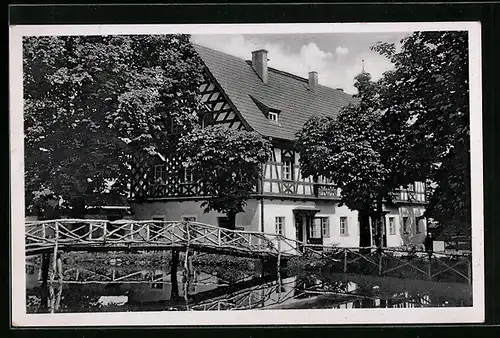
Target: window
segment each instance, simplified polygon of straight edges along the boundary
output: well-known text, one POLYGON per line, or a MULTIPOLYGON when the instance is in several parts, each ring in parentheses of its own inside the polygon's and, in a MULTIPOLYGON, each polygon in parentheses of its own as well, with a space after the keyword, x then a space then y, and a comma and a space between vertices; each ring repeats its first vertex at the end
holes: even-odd
POLYGON ((421 219, 419 219, 417 218, 415 226, 416 228, 416 233, 419 234, 421 233, 421 219))
POLYGON ((269 120, 276 121, 277 123, 278 119, 278 113, 274 112, 269 112, 268 117, 269 115, 269 120))
POLYGON ((348 234, 348 222, 347 217, 340 217, 340 235, 345 236, 349 235, 348 234))
POLYGON ((190 183, 194 182, 194 180, 193 173, 187 168, 185 168, 183 172, 182 183, 190 183))
POLYGON ((182 220, 188 222, 196 222, 197 220, 196 216, 182 216, 182 220))
POLYGON ((164 165, 155 165, 154 170, 154 179, 156 183, 164 183, 164 165))
POLYGON ((321 238, 322 232, 321 224, 318 220, 318 222, 314 221, 311 225, 309 233, 309 237, 312 238, 321 238))
POLYGON ((292 162, 290 158, 284 158, 283 161, 283 180, 291 180, 293 179, 292 170, 292 162))
POLYGON ((409 226, 409 217, 403 217, 403 232, 404 234, 408 234, 409 232, 408 228, 409 226))
POLYGON ((396 233, 395 217, 389 217, 389 234, 391 235, 395 235, 396 233))
POLYGON ((321 229, 323 239, 324 238, 329 238, 330 236, 329 222, 329 218, 327 217, 318 217, 314 218, 315 227, 320 227, 321 229))
POLYGON ((275 224, 276 232, 277 234, 284 235, 284 229, 285 221, 285 217, 276 217, 275 220, 275 224))

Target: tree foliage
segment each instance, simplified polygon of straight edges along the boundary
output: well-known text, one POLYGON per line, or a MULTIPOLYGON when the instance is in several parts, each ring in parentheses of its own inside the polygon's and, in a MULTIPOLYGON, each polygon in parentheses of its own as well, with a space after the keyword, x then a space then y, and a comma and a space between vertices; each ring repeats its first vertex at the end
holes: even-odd
MULTIPOLYGON (((395 149, 394 144, 388 145, 396 139, 386 133, 381 124, 381 112, 378 106, 378 85, 372 81, 368 73, 363 72, 356 77, 355 85, 358 89, 357 101, 342 109, 336 118, 325 116, 313 117, 307 121, 302 130, 297 133, 296 146, 301 156, 301 171, 303 176, 322 176, 331 179, 341 191, 341 204, 345 204, 350 208, 372 217, 375 222, 381 222, 383 217, 382 202, 391 199, 391 194, 400 180, 395 177, 400 174, 393 170, 394 159, 387 149, 395 149)), ((381 243, 380 239, 382 226, 382 223, 378 225, 378 233, 377 244, 381 243)), ((365 227, 365 232, 370 229, 365 227)))
POLYGON ((261 165, 268 160, 272 148, 271 143, 256 132, 228 129, 223 126, 210 126, 203 129, 196 129, 181 138, 179 148, 184 157, 183 166, 188 168, 201 186, 208 199, 202 203, 205 213, 214 210, 226 214, 230 220, 230 225, 234 230, 235 224, 235 214, 242 212, 247 200, 255 190, 260 175, 261 165))
POLYGON ((395 68, 385 73, 379 81, 373 83, 368 73, 361 73, 356 77, 357 97, 359 101, 344 108, 336 119, 328 117, 312 117, 297 135, 297 147, 301 154, 301 170, 303 175, 324 176, 333 180, 342 190, 342 202, 351 208, 374 215, 381 220, 382 201, 390 202, 392 190, 416 181, 432 181, 436 187, 432 189, 426 215, 456 228, 470 227, 470 184, 468 63, 467 32, 417 32, 402 40, 399 51, 395 45, 379 42, 372 49, 389 58, 395 68))
POLYGON ((449 226, 467 229, 470 225, 470 163, 468 52, 468 32, 460 31, 449 32, 417 32, 401 41, 401 48, 397 52, 394 45, 380 42, 372 48, 388 58, 394 65, 394 69, 386 72, 380 82, 380 105, 387 111, 384 117, 386 129, 403 127, 402 134, 407 146, 402 154, 401 169, 415 180, 429 179, 438 186, 433 192, 426 214, 449 226))
POLYGON ((168 153, 175 145, 176 140, 169 135, 172 122, 187 133, 197 122, 197 113, 201 110, 197 94, 197 89, 202 79, 202 64, 189 42, 189 35, 164 35, 159 36, 82 36, 28 37, 23 40, 25 157, 26 204, 28 211, 40 211, 46 208, 48 198, 62 200, 64 207, 79 213, 90 203, 114 203, 123 201, 126 196, 129 177, 129 161, 132 151, 144 150, 150 153, 168 153))

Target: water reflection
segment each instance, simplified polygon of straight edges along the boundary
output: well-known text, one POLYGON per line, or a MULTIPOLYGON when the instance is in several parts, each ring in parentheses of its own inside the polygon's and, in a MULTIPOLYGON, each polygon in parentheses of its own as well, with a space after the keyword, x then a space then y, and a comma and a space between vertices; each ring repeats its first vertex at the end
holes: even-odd
POLYGON ((144 271, 145 274, 152 274, 152 282, 123 283, 91 282, 53 282, 46 286, 41 286, 35 273, 27 273, 27 313, 88 312, 110 311, 114 312, 131 311, 192 311, 254 309, 312 309, 399 308, 455 306, 472 306, 472 293, 469 285, 461 284, 431 282, 419 280, 406 280, 389 277, 381 277, 345 274, 325 273, 302 274, 291 276, 284 274, 279 278, 271 276, 240 274, 237 280, 229 281, 214 269, 195 268, 191 274, 181 271, 172 276, 169 272, 162 270, 144 271))

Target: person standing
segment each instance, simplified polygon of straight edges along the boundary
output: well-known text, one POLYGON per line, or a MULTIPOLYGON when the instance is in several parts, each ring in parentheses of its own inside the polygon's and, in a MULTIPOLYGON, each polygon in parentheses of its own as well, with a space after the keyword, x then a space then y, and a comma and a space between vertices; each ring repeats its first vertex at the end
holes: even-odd
POLYGON ((425 251, 430 254, 432 254, 433 250, 433 242, 432 233, 430 232, 428 232, 426 238, 425 237, 424 243, 425 251))

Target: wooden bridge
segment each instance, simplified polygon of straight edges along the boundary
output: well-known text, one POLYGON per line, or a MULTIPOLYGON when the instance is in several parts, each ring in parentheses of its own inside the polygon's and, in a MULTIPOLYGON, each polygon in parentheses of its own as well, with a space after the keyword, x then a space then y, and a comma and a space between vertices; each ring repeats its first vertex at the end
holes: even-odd
POLYGON ((249 231, 233 230, 196 222, 184 221, 130 221, 122 220, 113 222, 102 220, 75 219, 54 220, 26 222, 25 233, 26 256, 61 251, 135 251, 158 250, 176 250, 180 251, 191 250, 203 252, 214 252, 236 256, 257 257, 273 256, 278 257, 301 256, 305 254, 316 254, 335 248, 311 244, 307 244, 276 234, 249 231))
MULTIPOLYGON (((182 221, 127 221, 123 220, 111 222, 102 220, 73 219, 26 222, 25 236, 26 240, 26 256, 40 254, 53 253, 73 251, 121 251, 172 250, 177 256, 179 251, 191 252, 195 251, 256 258, 272 257, 277 260, 277 267, 284 258, 307 256, 309 261, 319 263, 324 259, 338 271, 353 273, 437 281, 451 281, 472 283, 471 254, 466 251, 451 253, 428 253, 420 251, 410 252, 393 248, 378 250, 374 248, 350 248, 307 244, 276 234, 226 229, 197 222, 182 221)), ((108 282, 125 282, 136 275, 118 275, 111 267, 108 282)), ((56 271, 56 260, 53 260, 53 271, 56 271)), ((188 261, 186 253, 185 265, 187 268, 188 261)))

